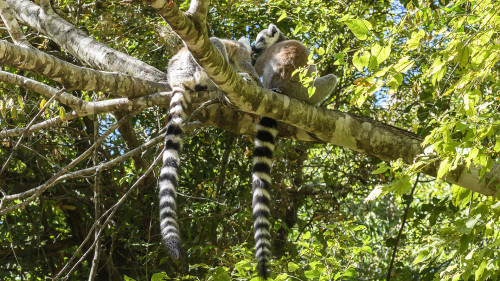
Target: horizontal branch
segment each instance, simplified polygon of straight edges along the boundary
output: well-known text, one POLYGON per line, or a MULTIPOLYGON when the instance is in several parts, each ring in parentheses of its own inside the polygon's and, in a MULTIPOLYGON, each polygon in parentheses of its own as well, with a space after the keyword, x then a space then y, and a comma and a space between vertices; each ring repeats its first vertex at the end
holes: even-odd
POLYGON ((171 88, 167 84, 154 82, 117 73, 94 70, 88 68, 80 67, 64 61, 40 51, 33 49, 29 49, 18 46, 0 39, 0 61, 4 64, 20 69, 32 71, 40 74, 60 83, 68 89, 74 89, 90 91, 99 91, 129 97, 138 97, 157 92, 166 91, 171 88))

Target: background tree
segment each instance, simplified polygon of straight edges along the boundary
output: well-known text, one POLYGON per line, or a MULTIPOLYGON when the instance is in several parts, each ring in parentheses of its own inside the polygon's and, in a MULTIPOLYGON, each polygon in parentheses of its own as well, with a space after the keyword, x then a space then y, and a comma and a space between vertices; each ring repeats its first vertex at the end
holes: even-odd
POLYGON ((275 155, 273 206, 274 257, 272 278, 276 280, 434 280, 497 280, 500 274, 499 254, 500 236, 498 191, 499 119, 499 4, 494 1, 352 1, 348 3, 328 1, 211 1, 205 23, 204 1, 181 2, 160 0, 143 6, 133 1, 53 1, 1 0, 0 9, 5 29, 1 29, 0 58, 4 66, 0 74, 0 164, 1 220, 0 275, 8 279, 43 279, 51 277, 79 280, 159 279, 166 277, 190 280, 222 280, 255 278, 254 267, 249 174, 253 132, 258 113, 280 120, 280 141, 275 155), (201 39, 208 35, 224 38, 252 38, 270 23, 277 23, 288 37, 303 41, 310 49, 321 73, 335 73, 340 79, 340 85, 320 109, 244 83, 201 39), (191 133, 185 139, 179 201, 181 229, 188 257, 182 264, 166 257, 158 229, 156 179, 167 106, 170 98, 165 72, 167 61, 182 46, 175 31, 192 50, 194 55, 229 99, 230 107, 215 93, 193 93, 195 110, 187 126, 191 133), (187 18, 176 8, 186 11, 191 3, 190 11, 202 18, 187 18), (166 26, 159 14, 173 27, 166 26))

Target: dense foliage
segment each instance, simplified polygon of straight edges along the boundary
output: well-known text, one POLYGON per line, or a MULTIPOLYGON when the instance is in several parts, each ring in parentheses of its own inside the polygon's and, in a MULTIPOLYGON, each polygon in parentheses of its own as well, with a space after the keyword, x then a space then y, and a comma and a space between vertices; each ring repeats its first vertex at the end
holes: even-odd
MULTIPOLYGON (((321 73, 334 73, 340 78, 338 87, 323 106, 373 118, 425 137, 425 144, 442 159, 437 178, 463 163, 482 166, 481 175, 500 162, 500 79, 500 3, 494 0, 458 1, 364 1, 295 0, 245 1, 211 1, 208 24, 213 35, 223 38, 246 36, 252 41, 259 30, 275 22, 288 37, 303 41, 313 52, 313 58, 321 73)), ((433 162, 437 158, 424 156, 411 166, 398 162, 389 163, 339 147, 279 139, 273 170, 273 227, 274 255, 271 278, 278 280, 500 280, 500 197, 487 197, 418 173, 424 164, 433 162)), ((159 232, 156 176, 158 169, 135 187, 107 224, 100 239, 99 280, 258 280, 254 271, 250 176, 252 137, 232 135, 216 128, 196 129, 185 138, 179 201, 181 231, 186 252, 186 261, 171 261, 164 250, 159 232)), ((76 178, 58 184, 25 208, 0 216, 0 275, 2 280, 44 280, 60 271, 90 232, 90 240, 69 267, 91 246, 94 236, 90 230, 98 213, 110 209, 141 176, 161 150, 160 144, 153 149, 90 177, 76 178)), ((56 12, 99 41, 163 70, 181 43, 150 7, 118 1, 53 1, 56 12)), ((0 177, 2 193, 17 193, 40 185, 93 144, 96 132, 103 133, 122 114, 104 114, 78 119, 57 127, 41 131, 26 138, 0 177)), ((165 124, 166 109, 150 108, 133 118, 131 123, 137 134, 137 140, 124 140, 122 130, 113 133, 92 157, 77 166, 77 170, 109 160, 158 135, 165 124)), ((0 94, 0 130, 24 127, 46 102, 41 95, 2 82, 0 94)), ((24 27, 29 41, 39 49, 77 64, 75 59, 47 38, 24 27)), ((88 254, 69 276, 70 281, 88 279, 93 256, 88 254)), ((6 162, 18 138, 0 139, 0 164, 6 162)), ((53 102, 41 118, 64 114, 69 108, 53 102)), ((106 99, 103 93, 73 91, 74 95, 90 100, 106 99)), ((54 85, 35 74, 23 73, 29 77, 54 85)), ((176 1, 183 10, 190 4, 176 1)), ((9 34, 2 28, 2 38, 9 34)))

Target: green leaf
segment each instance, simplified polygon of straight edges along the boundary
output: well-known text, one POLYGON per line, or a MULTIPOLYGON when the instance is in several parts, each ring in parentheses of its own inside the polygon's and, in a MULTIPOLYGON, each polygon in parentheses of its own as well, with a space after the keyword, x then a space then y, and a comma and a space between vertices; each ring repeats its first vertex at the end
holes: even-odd
POLYGON ((304 272, 304 274, 307 279, 312 279, 317 278, 321 276, 321 269, 320 271, 317 267, 316 269, 307 271, 304 272))
POLYGON ((475 280, 480 280, 483 274, 487 264, 486 261, 483 260, 481 264, 477 270, 475 272, 475 280))
POLYGON ((287 17, 287 14, 285 10, 282 10, 281 13, 280 17, 278 18, 277 22, 279 22, 287 17))
POLYGON ((437 178, 441 178, 449 171, 450 165, 449 158, 446 158, 441 161, 437 174, 437 178))
POLYGON ((292 262, 289 262, 288 265, 288 269, 290 272, 294 272, 296 270, 300 268, 298 265, 292 262))
POLYGON ((162 281, 167 280, 169 279, 168 275, 164 272, 160 272, 162 273, 156 273, 152 275, 151 280, 152 281, 162 281))
POLYGON ((374 171, 373 170, 372 174, 378 174, 383 173, 389 169, 390 168, 387 164, 383 163, 378 164, 379 167, 374 171))
POLYGON ((22 96, 21 95, 17 95, 18 101, 19 104, 21 109, 24 109, 24 105, 22 96))
POLYGON ((350 277, 354 277, 356 275, 356 271, 355 268, 352 267, 348 269, 344 272, 343 276, 350 277))
POLYGON ((496 141, 494 148, 493 148, 495 152, 500 152, 500 138, 497 138, 496 141))
POLYGON ((212 276, 214 279, 215 280, 226 281, 230 281, 231 279, 231 278, 224 268, 220 267, 217 267, 214 271, 214 272, 212 276))
POLYGON ((378 44, 376 44, 371 48, 371 52, 372 56, 376 57, 378 64, 380 64, 384 61, 390 56, 391 50, 391 46, 382 47, 378 44))
POLYGON ((457 62, 458 62, 460 67, 463 68, 468 64, 470 55, 471 55, 471 48, 467 46, 464 46, 459 52, 457 58, 457 62))
POLYGON ((60 106, 59 109, 59 116, 61 120, 65 121, 66 119, 66 111, 64 107, 62 106, 60 106))
POLYGON ((410 39, 407 42, 407 46, 409 50, 412 50, 418 48, 420 44, 421 39, 425 36, 425 31, 422 29, 417 32, 413 32, 410 39))
POLYGON ((413 264, 417 264, 422 261, 423 261, 428 258, 429 253, 427 252, 429 251, 424 251, 420 252, 416 259, 413 262, 413 264))
POLYGON ((359 51, 355 53, 353 57, 353 64, 359 72, 363 72, 364 68, 368 66, 370 58, 370 53, 366 51, 360 53, 360 51, 359 51))
POLYGON ((127 281, 136 281, 136 280, 132 278, 125 275, 124 276, 124 280, 127 281))
POLYGON ((474 217, 475 218, 469 218, 471 219, 467 220, 466 224, 465 224, 467 228, 473 228, 477 223, 481 217, 481 214, 479 214, 474 217))
POLYGON ((359 40, 365 40, 368 38, 367 33, 372 29, 372 25, 367 21, 366 20, 354 19, 350 19, 345 22, 347 26, 359 40))

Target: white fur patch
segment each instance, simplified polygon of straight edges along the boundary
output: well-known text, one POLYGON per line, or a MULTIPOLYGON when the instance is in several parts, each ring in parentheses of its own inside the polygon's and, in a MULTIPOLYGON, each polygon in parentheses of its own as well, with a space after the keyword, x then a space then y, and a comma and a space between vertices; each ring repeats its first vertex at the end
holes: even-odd
POLYGON ((258 197, 262 196, 270 200, 271 198, 271 197, 269 193, 266 189, 262 188, 256 188, 254 192, 253 197, 260 196, 258 197))
POLYGON ((271 178, 269 174, 260 172, 254 172, 252 176, 252 180, 255 181, 259 181, 263 180, 269 182, 267 183, 272 183, 271 178))

